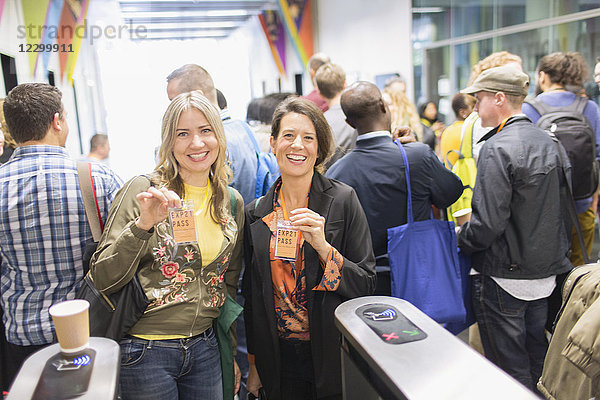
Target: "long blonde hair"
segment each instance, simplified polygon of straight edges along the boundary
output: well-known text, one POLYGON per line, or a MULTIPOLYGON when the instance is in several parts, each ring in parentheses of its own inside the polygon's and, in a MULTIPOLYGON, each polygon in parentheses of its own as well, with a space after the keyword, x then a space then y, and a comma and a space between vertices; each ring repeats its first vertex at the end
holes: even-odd
POLYGON ((223 125, 218 111, 200 91, 193 91, 180 94, 171 101, 163 117, 162 124, 162 142, 159 152, 159 158, 154 177, 158 184, 176 192, 182 198, 184 194, 184 183, 179 173, 179 165, 173 154, 173 148, 176 137, 176 129, 182 112, 195 108, 203 113, 214 131, 219 147, 217 158, 210 168, 209 177, 213 192, 210 200, 211 216, 216 223, 221 223, 227 216, 228 203, 226 195, 228 185, 232 178, 232 171, 226 156, 226 140, 223 125))
POLYGON ((410 101, 403 91, 399 90, 395 90, 390 87, 383 90, 383 92, 390 96, 390 98, 395 109, 391 113, 391 128, 393 133, 398 127, 407 126, 411 128, 413 132, 417 135, 417 138, 420 142, 423 130, 418 113, 415 106, 410 101))

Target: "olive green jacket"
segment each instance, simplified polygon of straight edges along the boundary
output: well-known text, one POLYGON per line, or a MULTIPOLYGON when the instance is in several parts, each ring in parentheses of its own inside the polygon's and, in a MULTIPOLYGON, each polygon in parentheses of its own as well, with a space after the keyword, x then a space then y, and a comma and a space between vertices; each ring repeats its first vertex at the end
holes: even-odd
POLYGON ((600 285, 600 264, 589 264, 574 269, 568 276, 563 287, 563 307, 545 359, 542 376, 537 386, 540 391, 547 399, 558 400, 587 400, 591 398, 600 396, 600 285))
MULTIPOLYGON (((202 258, 197 244, 175 244, 168 219, 162 222, 149 231, 145 231, 134 225, 141 212, 135 195, 149 188, 150 182, 147 177, 139 176, 126 183, 118 193, 112 204, 104 231, 96 252, 92 258, 90 268, 95 285, 102 293, 111 294, 125 285, 136 273, 150 303, 142 317, 129 333, 133 335, 178 335, 193 336, 201 333, 212 326, 219 313, 228 293, 235 299, 241 267, 242 236, 244 220, 244 210, 242 197, 236 190, 230 190, 226 196, 231 215, 231 205, 236 203, 236 217, 220 221, 224 238, 220 254, 208 265, 202 268, 202 258), (231 193, 236 194, 236 202, 228 201, 231 193)), ((235 349, 235 323, 231 330, 235 349)))

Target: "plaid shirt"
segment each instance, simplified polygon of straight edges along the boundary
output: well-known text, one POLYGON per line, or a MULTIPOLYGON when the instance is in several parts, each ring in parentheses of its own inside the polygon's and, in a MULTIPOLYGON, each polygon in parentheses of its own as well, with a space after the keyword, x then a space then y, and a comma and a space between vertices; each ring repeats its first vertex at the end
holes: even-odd
MULTIPOLYGON (((8 162, 0 167, 0 244, 2 257, 0 291, 8 342, 21 346, 46 344, 53 342, 53 329, 48 311, 52 304, 67 299, 73 299, 79 287, 83 274, 82 257, 86 244, 93 238, 86 217, 76 169, 76 161, 70 159, 65 149, 57 146, 37 145, 18 147, 8 162)), ((107 215, 110 204, 123 182, 109 169, 97 163, 92 163, 92 172, 97 199, 104 220, 107 215)))

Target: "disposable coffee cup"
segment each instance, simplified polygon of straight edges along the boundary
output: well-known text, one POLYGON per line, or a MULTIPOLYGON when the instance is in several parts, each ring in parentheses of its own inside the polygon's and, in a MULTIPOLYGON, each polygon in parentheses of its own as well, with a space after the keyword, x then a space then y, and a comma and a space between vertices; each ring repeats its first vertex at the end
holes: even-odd
POLYGON ((89 302, 85 300, 70 300, 58 303, 50 307, 49 312, 53 321, 61 352, 67 354, 76 353, 81 351, 88 347, 89 343, 89 302))

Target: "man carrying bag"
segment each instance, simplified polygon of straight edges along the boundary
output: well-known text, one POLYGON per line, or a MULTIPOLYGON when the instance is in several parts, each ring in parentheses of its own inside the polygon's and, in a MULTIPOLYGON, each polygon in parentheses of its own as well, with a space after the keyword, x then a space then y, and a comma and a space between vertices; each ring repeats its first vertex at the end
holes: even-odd
POLYGON ((559 151, 564 152, 545 131, 534 126, 528 118, 521 113, 521 105, 528 92, 530 78, 515 65, 506 65, 484 71, 463 93, 473 94, 477 99, 475 110, 480 114, 482 126, 495 127, 481 139, 484 143, 479 155, 478 168, 472 203, 472 218, 458 231, 458 244, 461 251, 472 255, 472 296, 474 313, 480 328, 482 342, 486 357, 533 391, 540 376, 548 344, 544 331, 547 315, 547 300, 556 285, 555 276, 572 268, 568 258, 571 226, 567 213, 569 165, 564 165, 559 151))

